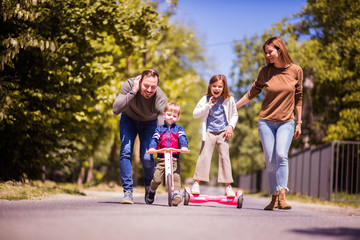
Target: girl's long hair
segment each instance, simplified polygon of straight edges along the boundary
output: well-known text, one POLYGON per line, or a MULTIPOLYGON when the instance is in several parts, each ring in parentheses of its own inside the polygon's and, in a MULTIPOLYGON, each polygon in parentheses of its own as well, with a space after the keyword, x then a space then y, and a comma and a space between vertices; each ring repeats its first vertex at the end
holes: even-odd
POLYGON ((265 46, 268 45, 272 46, 278 50, 280 50, 281 54, 280 56, 282 61, 286 64, 284 65, 291 65, 293 62, 288 52, 285 44, 282 39, 281 39, 278 37, 272 37, 265 42, 263 46, 263 52, 267 65, 269 65, 271 64, 267 57, 266 58, 265 50, 265 46))
POLYGON ((221 95, 225 99, 230 98, 228 97, 232 96, 232 95, 229 90, 226 77, 224 75, 220 74, 213 75, 209 82, 208 89, 206 96, 211 97, 212 95, 210 85, 218 81, 222 81, 224 86, 223 91, 221 95))

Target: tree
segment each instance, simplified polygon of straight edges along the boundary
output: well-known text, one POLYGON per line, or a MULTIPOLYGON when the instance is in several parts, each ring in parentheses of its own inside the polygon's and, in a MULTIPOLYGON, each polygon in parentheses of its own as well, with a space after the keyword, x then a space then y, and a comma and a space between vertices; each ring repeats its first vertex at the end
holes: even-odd
POLYGON ((128 4, 126 0, 116 1, 107 0, 95 1, 88 0, 72 1, 23 1, 17 2, 5 0, 1 2, 0 16, 2 16, 0 40, 1 73, 0 82, 1 116, 0 131, 0 153, 1 157, 0 174, 1 179, 39 178, 43 167, 63 167, 79 160, 88 158, 87 151, 81 151, 97 137, 93 127, 101 124, 103 120, 99 106, 99 91, 112 78, 107 74, 114 66, 99 63, 99 58, 110 53, 95 51, 93 40, 100 41, 111 35, 116 45, 121 49, 123 59, 142 48, 135 41, 139 38, 157 38, 157 30, 160 26, 157 12, 150 5, 135 0, 128 4), (136 4, 136 10, 128 9, 136 4))
POLYGON ((303 61, 305 66, 312 69, 314 76, 314 86, 312 94, 314 111, 316 118, 315 125, 325 126, 322 129, 324 138, 320 140, 327 142, 334 140, 360 140, 360 134, 359 130, 360 124, 360 43, 360 28, 359 30, 360 21, 359 17, 360 11, 360 5, 358 1, 342 0, 338 1, 332 0, 309 0, 306 6, 299 15, 303 19, 298 25, 299 33, 306 36, 311 39, 304 47, 307 51, 303 61), (304 60, 308 55, 312 56, 308 60, 304 60))

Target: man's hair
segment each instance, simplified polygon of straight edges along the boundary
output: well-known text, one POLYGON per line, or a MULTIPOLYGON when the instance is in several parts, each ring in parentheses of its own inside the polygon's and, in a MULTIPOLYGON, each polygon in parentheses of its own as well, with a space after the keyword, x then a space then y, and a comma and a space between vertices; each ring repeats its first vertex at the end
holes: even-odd
POLYGON ((144 77, 156 77, 158 80, 158 84, 160 79, 158 72, 154 69, 146 69, 148 70, 144 70, 141 75, 140 82, 141 82, 144 77))
POLYGON ((170 111, 171 112, 177 113, 179 117, 180 115, 180 107, 177 103, 171 102, 167 104, 164 109, 164 112, 170 111))

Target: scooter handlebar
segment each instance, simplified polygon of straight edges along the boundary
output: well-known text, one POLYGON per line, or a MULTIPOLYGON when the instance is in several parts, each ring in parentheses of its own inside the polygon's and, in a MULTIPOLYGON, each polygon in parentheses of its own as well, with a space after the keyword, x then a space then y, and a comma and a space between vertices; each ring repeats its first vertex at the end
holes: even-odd
MULTIPOLYGON (((187 153, 191 151, 189 150, 186 151, 186 150, 171 148, 164 148, 162 149, 157 149, 155 150, 150 154, 155 153, 161 153, 170 152, 174 152, 187 153)), ((148 154, 149 154, 149 151, 145 152, 148 154)))

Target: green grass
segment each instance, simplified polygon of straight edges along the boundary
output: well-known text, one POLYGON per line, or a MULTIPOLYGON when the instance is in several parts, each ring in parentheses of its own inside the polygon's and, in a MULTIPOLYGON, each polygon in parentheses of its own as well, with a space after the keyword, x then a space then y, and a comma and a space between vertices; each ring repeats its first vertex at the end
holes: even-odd
MULTIPOLYGON (((58 183, 50 181, 46 181, 44 184, 42 181, 33 181, 24 183, 20 182, 9 181, 7 182, 0 182, 0 199, 9 200, 30 200, 45 199, 53 196, 59 194, 75 195, 82 196, 87 195, 80 190, 106 191, 123 193, 123 188, 113 182, 109 183, 101 183, 96 185, 92 184, 85 184, 80 187, 73 183, 58 183)), ((144 193, 144 187, 140 186, 138 187, 134 187, 134 193, 144 193)), ((158 192, 165 192, 165 187, 161 185, 158 189, 158 192)))
POLYGON ((9 182, 4 182, 0 183, 0 199, 11 200, 28 200, 43 199, 51 195, 60 194, 83 195, 79 190, 75 184, 60 184, 52 182, 47 182, 43 183, 40 181, 33 181, 29 183, 16 182, 12 181, 7 181, 9 182))
POLYGON ((337 199, 341 200, 345 202, 356 202, 356 200, 360 199, 360 194, 349 194, 345 192, 338 192, 335 196, 335 193, 332 194, 333 199, 337 199))
MULTIPOLYGON (((318 198, 313 198, 308 196, 294 195, 288 194, 287 196, 286 194, 286 199, 290 201, 295 201, 303 203, 309 203, 323 205, 335 206, 337 207, 350 208, 359 209, 360 207, 360 202, 342 202, 328 201, 322 200, 318 198)), ((266 197, 270 195, 268 195, 263 193, 258 193, 254 194, 251 195, 263 196, 266 197)))
POLYGON ((289 200, 292 200, 301 202, 306 203, 310 203, 324 205, 328 205, 340 207, 349 208, 356 208, 354 209, 360 208, 360 203, 352 202, 338 202, 322 200, 318 198, 314 198, 307 196, 300 196, 292 195, 288 195, 285 197, 289 200))

